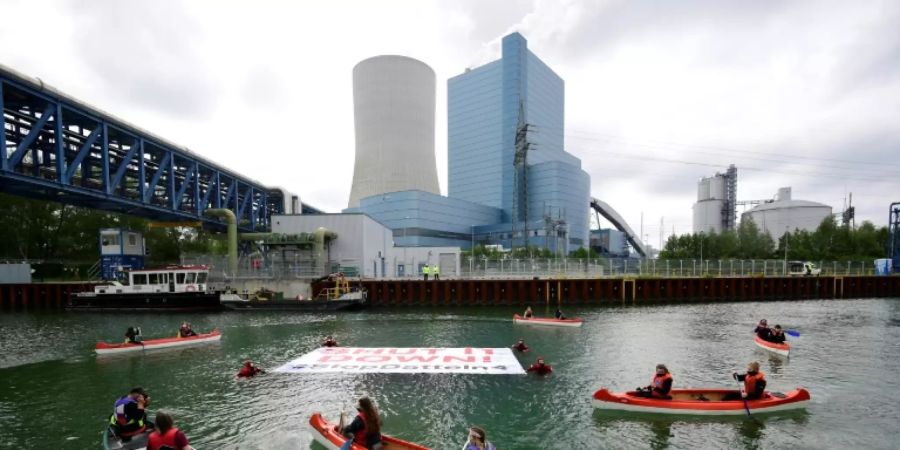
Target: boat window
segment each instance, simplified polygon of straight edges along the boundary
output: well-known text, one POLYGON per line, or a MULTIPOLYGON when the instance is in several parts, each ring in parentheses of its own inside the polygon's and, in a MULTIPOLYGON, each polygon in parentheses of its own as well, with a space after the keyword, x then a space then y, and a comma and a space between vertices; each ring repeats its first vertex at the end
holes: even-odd
POLYGON ((165 273, 161 273, 160 275, 159 273, 159 278, 160 284, 167 284, 167 274, 165 273))
POLYGON ((120 271, 116 271, 116 281, 124 285, 129 285, 129 278, 128 273, 120 271))
POLYGON ((178 273, 177 276, 177 283, 180 284, 185 284, 185 274, 183 273, 178 273))
POLYGON ((197 274, 197 283, 201 284, 206 282, 208 274, 209 273, 202 272, 197 274))
POLYGON ((147 275, 145 274, 134 274, 133 276, 134 284, 137 285, 146 285, 147 283, 147 275))
POLYGON ((136 245, 136 235, 134 234, 130 234, 128 235, 129 245, 133 246, 136 245))
POLYGON ((186 284, 194 284, 195 282, 195 273, 191 272, 186 274, 186 284))
POLYGON ((154 285, 159 284, 159 278, 157 273, 149 273, 148 276, 149 283, 150 285, 154 285))

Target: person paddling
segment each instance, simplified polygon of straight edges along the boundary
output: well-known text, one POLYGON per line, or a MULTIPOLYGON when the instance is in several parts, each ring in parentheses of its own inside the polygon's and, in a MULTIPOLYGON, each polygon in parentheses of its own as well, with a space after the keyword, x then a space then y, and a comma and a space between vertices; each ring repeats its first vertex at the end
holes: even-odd
POLYGON ((131 343, 140 344, 142 340, 141 331, 139 327, 128 327, 125 334, 125 343, 131 343))
POLYGON ((534 314, 531 307, 529 306, 527 306, 525 311, 523 314, 523 318, 529 319, 534 317, 534 314))
POLYGON ((190 323, 184 321, 179 328, 178 334, 176 335, 180 338, 188 337, 197 336, 197 333, 193 331, 190 323))
POLYGON ((469 430, 468 440, 462 450, 496 450, 494 445, 486 440, 486 434, 485 430, 476 426, 472 426, 469 430))
POLYGON ((162 411, 158 411, 155 417, 157 429, 149 435, 147 450, 193 450, 185 434, 174 425, 171 415, 162 411))
POLYGON ((147 419, 145 409, 150 404, 150 395, 141 387, 135 387, 128 394, 116 400, 114 404, 114 411, 110 418, 110 425, 116 435, 125 441, 129 441, 131 437, 142 433, 148 428, 153 428, 153 424, 147 419))
POLYGON ((529 347, 525 344, 524 339, 520 338, 517 343, 510 347, 513 349, 520 352, 525 352, 529 351, 529 347))
POLYGON ((239 378, 250 378, 256 375, 261 373, 265 373, 265 370, 255 366, 251 360, 246 360, 243 365, 239 371, 236 375, 239 378))
POLYGON ((759 369, 759 363, 754 361, 747 365, 747 370, 745 374, 739 374, 735 372, 732 375, 736 380, 744 383, 744 388, 738 392, 729 392, 724 395, 722 400, 739 400, 741 399, 754 400, 762 398, 765 392, 766 382, 764 374, 759 369))
POLYGON ((559 320, 566 320, 566 317, 561 310, 562 309, 557 308, 555 314, 556 319, 559 320))
POLYGON ((673 383, 673 378, 665 364, 658 364, 656 367, 656 372, 651 380, 651 384, 643 388, 637 388, 636 393, 638 396, 665 399, 671 399, 670 393, 673 383))
POLYGON ((342 428, 341 432, 344 436, 350 438, 342 445, 341 450, 349 450, 354 443, 370 450, 378 450, 383 448, 382 437, 380 432, 381 422, 378 411, 370 398, 365 395, 358 400, 357 409, 359 413, 355 419, 347 426, 342 428))
POLYGON ((759 321, 759 322, 753 332, 760 338, 764 340, 768 340, 768 338, 771 334, 771 329, 768 327, 766 318, 759 321))
POLYGON ((777 343, 785 343, 786 337, 782 328, 780 325, 776 324, 774 328, 772 329, 770 334, 766 340, 770 342, 777 343))
POLYGON ((546 375, 552 373, 552 366, 548 364, 545 364, 543 357, 538 357, 535 363, 528 367, 526 371, 530 373, 532 372, 541 375, 546 375))

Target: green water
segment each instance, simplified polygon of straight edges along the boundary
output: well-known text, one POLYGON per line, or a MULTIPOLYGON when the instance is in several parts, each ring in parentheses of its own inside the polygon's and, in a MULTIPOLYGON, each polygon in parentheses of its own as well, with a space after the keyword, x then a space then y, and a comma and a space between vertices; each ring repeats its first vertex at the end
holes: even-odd
POLYGON ((696 448, 899 448, 900 434, 900 299, 707 304, 613 308, 570 308, 566 313, 587 319, 581 329, 538 328, 512 325, 510 308, 384 309, 345 314, 225 313, 182 315, 132 314, 0 313, 0 449, 95 449, 114 400, 137 384, 152 391, 152 409, 168 409, 198 449, 316 449, 307 420, 312 412, 321 411, 332 417, 363 393, 373 397, 382 411, 385 432, 438 449, 460 449, 471 423, 488 429, 488 438, 501 449, 696 448), (363 374, 315 375, 268 374, 252 380, 236 381, 233 375, 247 357, 272 368, 310 351, 329 333, 343 345, 411 347, 504 347, 522 336, 533 349, 523 366, 540 354, 556 368, 551 377, 482 375, 363 374), (589 396, 601 386, 624 390, 647 384, 656 363, 667 363, 678 387, 733 386, 729 371, 759 359, 773 390, 785 391, 803 385, 813 396, 807 412, 761 416, 758 421, 600 413, 592 409, 589 396), (171 335, 181 319, 191 320, 200 331, 218 326, 224 334, 220 344, 126 356, 98 358, 91 351, 96 340, 118 340, 127 325, 140 324, 146 336, 171 335), (751 328, 762 317, 802 331, 788 361, 753 346, 751 328))

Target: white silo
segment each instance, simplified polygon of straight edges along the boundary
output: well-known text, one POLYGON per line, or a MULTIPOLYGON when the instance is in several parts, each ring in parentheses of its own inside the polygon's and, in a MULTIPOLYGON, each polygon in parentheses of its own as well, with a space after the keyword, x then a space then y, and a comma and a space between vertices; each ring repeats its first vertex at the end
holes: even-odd
POLYGON ((387 55, 369 58, 358 63, 353 70, 354 116, 356 149, 353 182, 348 207, 359 207, 360 199, 379 194, 408 190, 420 190, 440 195, 434 154, 435 136, 435 73, 429 66, 420 61, 404 56, 387 55))
POLYGON ((786 231, 792 232, 796 230, 814 231, 824 219, 832 214, 832 208, 826 204, 803 200, 792 200, 791 187, 784 187, 779 189, 774 201, 761 204, 742 214, 742 220, 752 219, 759 228, 767 233, 776 240, 783 236, 786 231))
POLYGON ((707 233, 713 232, 720 233, 724 230, 733 229, 735 213, 736 179, 737 175, 735 166, 731 165, 725 173, 717 173, 712 177, 701 178, 698 184, 698 194, 697 201, 693 206, 693 232, 698 233, 702 232, 707 233))

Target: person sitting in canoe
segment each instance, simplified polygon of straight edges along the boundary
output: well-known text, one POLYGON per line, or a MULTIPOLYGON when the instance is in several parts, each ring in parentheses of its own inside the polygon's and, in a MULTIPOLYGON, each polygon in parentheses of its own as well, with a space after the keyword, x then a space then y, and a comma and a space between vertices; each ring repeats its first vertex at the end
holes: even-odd
POLYGON ((523 318, 528 319, 533 318, 534 316, 534 314, 530 306, 528 306, 523 314, 523 318))
POLYGON ((110 418, 110 425, 116 435, 124 441, 129 441, 131 437, 142 433, 148 428, 154 428, 153 424, 147 419, 145 408, 150 404, 150 397, 142 387, 136 387, 131 390, 129 394, 116 400, 114 404, 114 411, 110 418))
POLYGON ((771 333, 771 329, 768 327, 766 319, 761 319, 758 324, 754 330, 754 333, 763 340, 767 340, 771 333))
POLYGON ((185 321, 181 325, 178 332, 178 337, 181 338, 195 336, 198 334, 192 330, 191 324, 185 321))
POLYGON ((172 417, 167 413, 162 411, 158 411, 155 417, 157 429, 149 435, 147 450, 193 450, 185 434, 174 425, 172 417))
POLYGON ((557 308, 555 314, 555 318, 558 320, 566 320, 566 317, 561 310, 562 309, 557 308))
POLYGON ((495 446, 486 440, 486 432, 481 428, 473 425, 469 430, 468 440, 462 450, 496 450, 495 446))
POLYGON ((764 339, 769 342, 778 343, 785 343, 786 337, 782 328, 780 325, 776 324, 774 328, 771 331, 770 335, 764 339))
POLYGON ((671 399, 670 393, 673 383, 673 378, 665 364, 658 364, 656 367, 656 372, 651 380, 651 384, 643 388, 636 388, 636 396, 664 399, 671 399))
POLYGON ((265 373, 265 370, 255 366, 251 360, 246 360, 243 365, 239 371, 236 376, 239 378, 250 378, 256 375, 261 373, 265 373))
MULTIPOLYGON (((347 426, 341 428, 341 432, 344 436, 350 438, 342 445, 341 450, 349 450, 354 443, 370 450, 378 450, 383 448, 382 437, 380 431, 381 422, 378 411, 369 397, 363 396, 358 401, 357 408, 358 414, 354 420, 347 426)), ((341 420, 341 426, 343 423, 343 414, 341 420)))
POLYGON ((532 372, 541 375, 546 375, 552 373, 552 366, 548 364, 545 364, 543 357, 538 357, 535 363, 528 367, 526 371, 530 373, 532 372))
POLYGON ((764 394, 766 385, 766 381, 763 373, 759 371, 759 363, 754 361, 748 364, 746 374, 732 373, 735 379, 744 383, 744 387, 741 391, 726 393, 721 400, 738 400, 742 399, 753 400, 762 398, 764 394))
POLYGON ((321 346, 326 347, 335 347, 339 346, 337 341, 331 336, 330 335, 326 337, 326 339, 322 342, 321 346))
POLYGON ((513 349, 520 352, 527 352, 530 348, 525 344, 524 339, 520 338, 517 343, 510 347, 513 349))
POLYGON ((141 331, 139 327, 130 327, 126 330, 125 337, 125 343, 140 343, 142 340, 141 331))

